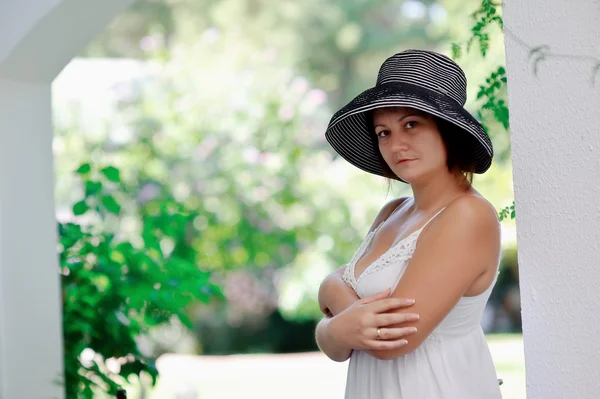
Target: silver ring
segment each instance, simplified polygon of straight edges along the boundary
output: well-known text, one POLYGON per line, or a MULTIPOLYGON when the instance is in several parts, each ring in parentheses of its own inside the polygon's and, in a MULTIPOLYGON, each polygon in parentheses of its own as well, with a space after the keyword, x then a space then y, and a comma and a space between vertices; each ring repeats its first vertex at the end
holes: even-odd
POLYGON ((379 340, 381 339, 380 333, 380 329, 378 328, 376 332, 376 339, 379 340))

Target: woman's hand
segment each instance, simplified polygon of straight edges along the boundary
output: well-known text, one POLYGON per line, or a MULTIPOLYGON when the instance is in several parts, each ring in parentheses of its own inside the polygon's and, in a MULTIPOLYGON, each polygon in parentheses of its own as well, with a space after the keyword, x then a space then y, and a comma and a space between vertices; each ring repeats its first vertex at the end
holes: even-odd
POLYGON ((403 327, 391 326, 407 322, 418 320, 419 315, 411 313, 388 313, 397 308, 409 307, 414 304, 414 300, 408 299, 390 298, 390 289, 383 292, 359 300, 331 319, 328 326, 329 333, 339 346, 354 349, 371 351, 396 349, 408 344, 404 338, 416 332, 416 327, 403 327))

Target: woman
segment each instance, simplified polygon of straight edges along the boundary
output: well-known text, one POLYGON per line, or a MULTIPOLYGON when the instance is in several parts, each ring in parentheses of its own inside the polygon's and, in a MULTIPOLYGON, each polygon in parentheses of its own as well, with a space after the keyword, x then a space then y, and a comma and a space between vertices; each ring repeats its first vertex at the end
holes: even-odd
POLYGON ((479 322, 497 277, 500 257, 500 226, 495 208, 471 186, 473 173, 483 174, 490 167, 493 156, 492 144, 484 129, 464 108, 466 100, 466 78, 460 67, 447 57, 430 51, 408 50, 390 57, 381 67, 375 87, 365 91, 334 115, 326 132, 326 139, 344 159, 365 171, 409 184, 413 197, 394 199, 382 208, 367 235, 350 262, 327 277, 320 287, 319 303, 326 316, 317 327, 317 342, 322 351, 335 361, 350 360, 346 388, 346 399, 493 399, 501 397, 493 362, 479 322))

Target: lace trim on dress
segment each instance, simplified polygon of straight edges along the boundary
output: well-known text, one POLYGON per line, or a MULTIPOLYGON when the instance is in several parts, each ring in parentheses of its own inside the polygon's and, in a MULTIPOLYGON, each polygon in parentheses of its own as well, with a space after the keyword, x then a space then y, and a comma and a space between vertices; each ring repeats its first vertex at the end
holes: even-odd
POLYGON ((379 225, 377 228, 369 232, 353 256, 350 262, 346 266, 342 279, 351 287, 356 291, 356 284, 354 276, 354 266, 358 261, 358 260, 365 250, 367 246, 370 242, 372 237, 379 228, 379 225))
POLYGON ((415 251, 418 234, 413 233, 396 244, 367 267, 359 277, 357 283, 364 277, 380 270, 394 263, 406 261, 410 260, 415 251))
POLYGON ((363 243, 355 254, 352 259, 347 265, 343 275, 343 280, 356 291, 358 283, 365 277, 382 269, 392 264, 399 262, 407 261, 411 259, 416 247, 417 239, 422 229, 415 231, 391 247, 365 269, 358 278, 355 278, 355 266, 378 229, 375 229, 367 235, 363 243))
POLYGON ((446 208, 444 207, 439 211, 420 228, 407 236, 391 247, 365 269, 357 279, 355 276, 355 265, 363 254, 375 234, 384 223, 383 222, 373 230, 369 232, 350 261, 346 266, 342 279, 356 292, 358 284, 362 278, 380 270, 392 264, 399 262, 404 262, 410 260, 416 248, 416 244, 421 231, 438 215, 446 208))

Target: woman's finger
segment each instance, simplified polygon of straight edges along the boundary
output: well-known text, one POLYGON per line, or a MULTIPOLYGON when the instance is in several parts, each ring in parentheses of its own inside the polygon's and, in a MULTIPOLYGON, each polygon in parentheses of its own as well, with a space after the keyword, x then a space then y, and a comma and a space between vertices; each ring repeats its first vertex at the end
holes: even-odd
POLYGON ((377 314, 374 319, 375 321, 376 327, 383 327, 398 324, 415 321, 419 320, 419 315, 415 313, 383 313, 381 314, 377 314))
POLYGON ((391 289, 389 288, 384 291, 364 298, 360 301, 365 305, 368 304, 384 299, 389 298, 390 292, 391 294, 391 289))
POLYGON ((383 313, 395 309, 411 306, 415 303, 415 299, 403 298, 387 298, 385 299, 381 299, 369 305, 372 306, 373 311, 377 313, 383 313))
POLYGON ((399 340, 399 338, 403 338, 411 335, 417 332, 417 327, 403 327, 401 328, 379 328, 379 340, 399 340))
POLYGON ((398 340, 370 340, 366 342, 367 348, 365 349, 372 350, 393 350, 398 349, 406 345, 408 341, 404 339, 398 340))

